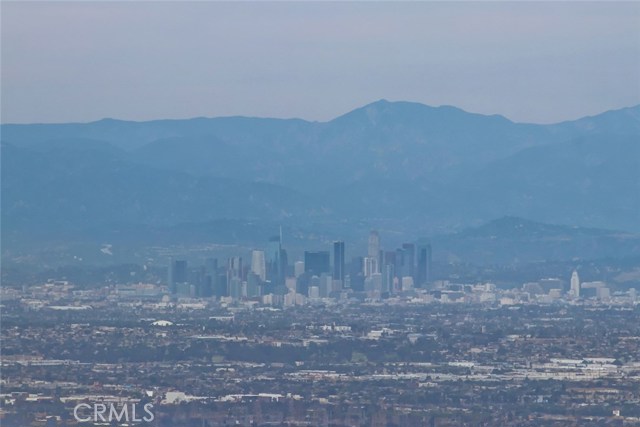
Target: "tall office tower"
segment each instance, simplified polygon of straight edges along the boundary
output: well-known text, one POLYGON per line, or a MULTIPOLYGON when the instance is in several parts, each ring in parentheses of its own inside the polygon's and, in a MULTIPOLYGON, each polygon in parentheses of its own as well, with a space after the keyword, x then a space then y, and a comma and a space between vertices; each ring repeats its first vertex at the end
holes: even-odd
POLYGON ((214 294, 213 295, 214 289, 214 280, 213 276, 209 275, 205 275, 203 284, 201 289, 200 290, 199 297, 206 298, 212 297, 214 294))
POLYGON ((251 298, 258 297, 262 295, 261 290, 262 282, 263 284, 263 279, 259 277, 259 275, 252 271, 248 273, 247 280, 247 297, 251 298))
POLYGON ((314 275, 310 277, 308 287, 309 289, 313 287, 316 287, 318 290, 320 298, 321 297, 323 297, 320 284, 320 279, 318 276, 314 275))
POLYGON ((287 272, 289 268, 288 261, 288 256, 287 251, 283 248, 281 248, 280 253, 280 263, 279 267, 280 275, 280 281, 279 285, 283 285, 284 287, 286 276, 287 278, 287 272))
POLYGON ((226 273, 217 274, 217 278, 214 284, 213 291, 213 295, 217 297, 225 297, 229 295, 229 289, 228 278, 226 273))
POLYGON ((204 285, 201 294, 202 297, 210 297, 216 295, 217 284, 218 276, 218 260, 215 258, 207 258, 205 261, 204 285))
POLYGON ((404 276, 409 277, 415 278, 415 245, 412 243, 403 243, 402 247, 404 251, 404 260, 403 264, 404 272, 404 276))
POLYGON ((205 289, 206 283, 205 279, 206 277, 206 269, 203 265, 197 269, 191 270, 190 274, 189 283, 195 287, 195 297, 203 297, 205 293, 205 289))
POLYGON ((181 283, 187 283, 188 279, 187 262, 186 260, 171 260, 169 271, 169 287, 172 294, 177 294, 178 284, 181 283))
POLYGON ((367 254, 369 258, 374 258, 379 259, 380 255, 380 238, 378 233, 376 230, 372 230, 369 235, 368 244, 368 252, 367 254))
POLYGON ((382 290, 382 281, 383 283, 382 274, 380 273, 374 273, 371 277, 373 287, 374 291, 376 291, 381 292, 382 290))
POLYGON ((256 250, 252 251, 251 272, 258 276, 262 281, 266 281, 266 268, 265 255, 264 251, 256 250))
POLYGON ((321 297, 329 297, 331 292, 332 292, 332 278, 330 274, 326 273, 322 273, 319 278, 319 283, 320 293, 321 297))
POLYGON ((213 275, 217 274, 218 270, 218 260, 215 258, 207 258, 205 261, 205 274, 208 275, 213 275))
POLYGON ((432 252, 430 244, 425 244, 418 247, 417 273, 416 277, 417 281, 417 286, 422 287, 426 285, 431 282, 432 257, 431 252, 432 252))
POLYGON ((311 274, 302 272, 303 273, 296 278, 296 292, 299 293, 303 294, 307 294, 310 284, 312 276, 311 274))
POLYGON ((356 291, 360 291, 364 290, 364 275, 363 271, 364 265, 364 258, 359 256, 357 257, 353 257, 351 262, 349 266, 349 286, 352 290, 356 291))
POLYGON ((239 277, 233 277, 229 282, 229 296, 233 298, 234 300, 238 300, 242 298, 243 296, 243 283, 239 277))
POLYGON ((580 297, 580 282, 578 274, 576 270, 574 270, 571 277, 570 282, 570 291, 573 297, 578 298, 580 297))
POLYGON ((404 261, 405 257, 404 253, 404 249, 400 248, 398 248, 395 252, 395 264, 394 269, 396 277, 400 279, 405 275, 404 272, 404 261))
POLYGON ((394 251, 388 251, 390 252, 385 252, 383 258, 383 265, 391 265, 395 266, 396 260, 396 252, 394 251))
POLYGON ((390 292, 394 291, 394 280, 396 276, 396 251, 388 251, 384 252, 383 259, 383 265, 381 266, 381 270, 383 277, 383 284, 385 290, 390 292))
POLYGON ((281 233, 279 236, 275 236, 269 239, 268 247, 266 255, 266 279, 276 285, 280 285, 284 286, 288 264, 287 253, 282 247, 281 242, 281 233))
POLYGON ((371 277, 374 274, 379 272, 379 268, 377 260, 378 260, 376 256, 376 258, 369 257, 365 257, 364 259, 363 266, 363 273, 365 278, 371 277))
POLYGON ((333 279, 337 280, 344 281, 345 273, 345 246, 343 241, 335 241, 333 244, 333 279))
POLYGON ((301 276, 304 272, 305 271, 304 262, 302 261, 296 261, 294 265, 294 276, 297 278, 301 276))
POLYGON ((305 251, 304 258, 305 272, 310 274, 319 276, 323 273, 331 273, 330 264, 330 253, 327 251, 305 251))
POLYGON ((232 257, 228 258, 227 267, 227 283, 229 287, 229 294, 231 291, 231 287, 232 279, 238 279, 240 282, 242 278, 242 257, 232 257))
POLYGON ((281 263, 281 243, 280 236, 274 236, 269 239, 267 251, 266 256, 266 278, 270 281, 275 284, 279 284, 281 273, 280 269, 281 263))
POLYGON ((382 292, 391 292, 394 290, 393 285, 395 276, 394 271, 394 265, 388 263, 383 266, 382 281, 382 292))

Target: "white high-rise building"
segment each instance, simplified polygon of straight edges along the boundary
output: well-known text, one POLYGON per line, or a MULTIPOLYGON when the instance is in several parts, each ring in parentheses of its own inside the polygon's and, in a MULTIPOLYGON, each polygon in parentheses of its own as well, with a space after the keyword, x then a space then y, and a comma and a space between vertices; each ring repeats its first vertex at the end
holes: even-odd
POLYGON ((262 281, 266 281, 266 268, 265 255, 264 251, 254 250, 252 252, 251 271, 258 276, 259 276, 262 281))
POLYGON ((573 297, 578 298, 580 297, 580 282, 578 274, 576 270, 574 270, 571 277, 570 284, 570 292, 573 297))
POLYGON ((294 265, 294 275, 296 278, 304 274, 305 269, 305 265, 303 261, 296 261, 294 265))
POLYGON ((370 277, 375 273, 379 273, 378 266, 378 258, 376 257, 365 257, 363 261, 363 273, 365 277, 365 278, 370 277))
MULTIPOLYGON (((380 255, 380 238, 378 232, 375 230, 371 230, 368 241, 368 257, 378 260, 380 255)), ((379 270, 374 271, 379 273, 379 270)), ((376 262, 376 269, 378 266, 376 262)))

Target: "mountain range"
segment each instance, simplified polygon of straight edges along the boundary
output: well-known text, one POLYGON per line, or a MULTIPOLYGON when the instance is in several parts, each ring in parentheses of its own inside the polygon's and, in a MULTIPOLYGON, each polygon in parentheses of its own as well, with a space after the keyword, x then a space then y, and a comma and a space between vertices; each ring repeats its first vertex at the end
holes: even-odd
POLYGON ((316 230, 332 238, 352 239, 363 230, 376 227, 398 240, 449 233, 510 215, 548 223, 640 232, 640 105, 571 121, 548 125, 515 123, 502 116, 473 114, 451 106, 433 107, 415 103, 378 101, 327 122, 241 117, 202 118, 140 122, 106 119, 90 123, 46 124, 3 124, 1 129, 3 251, 16 240, 38 242, 99 231, 101 235, 123 227, 171 227, 225 220, 238 220, 316 230))

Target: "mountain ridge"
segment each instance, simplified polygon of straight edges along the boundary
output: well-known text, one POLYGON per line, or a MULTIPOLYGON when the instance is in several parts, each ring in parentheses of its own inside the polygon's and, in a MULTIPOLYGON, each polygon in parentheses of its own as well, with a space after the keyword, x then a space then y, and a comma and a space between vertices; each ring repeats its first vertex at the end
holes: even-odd
POLYGON ((185 118, 163 118, 139 120, 114 118, 115 117, 105 117, 98 119, 84 122, 80 121, 76 122, 56 122, 0 123, 0 127, 9 126, 46 126, 69 125, 87 125, 96 124, 101 122, 108 123, 142 123, 175 122, 197 120, 226 119, 232 118, 292 121, 299 121, 309 123, 327 123, 358 110, 378 104, 408 104, 418 106, 422 106, 435 109, 440 108, 449 108, 470 114, 488 117, 499 117, 516 124, 525 124, 545 126, 549 126, 574 122, 584 119, 590 119, 611 112, 629 111, 634 114, 640 114, 640 104, 636 104, 607 110, 591 115, 583 116, 573 119, 569 119, 548 123, 540 123, 525 121, 515 121, 500 113, 481 113, 469 111, 459 107, 450 104, 432 105, 423 103, 416 101, 390 101, 384 98, 382 98, 359 107, 357 107, 345 113, 339 114, 333 118, 326 121, 305 119, 298 117, 280 117, 237 115, 207 116, 200 116, 185 118))
POLYGON ((228 217, 249 218, 259 221, 287 221, 298 225, 310 220, 321 230, 338 230, 334 224, 361 224, 365 228, 388 229, 401 236, 431 235, 479 223, 505 215, 518 215, 549 223, 568 221, 581 226, 640 231, 639 210, 640 179, 634 179, 640 168, 640 105, 587 118, 551 125, 520 124, 503 117, 469 113, 455 107, 432 107, 417 103, 380 101, 365 105, 329 122, 308 122, 300 119, 204 118, 134 123, 109 119, 91 124, 59 124, 53 133, 44 125, 2 125, 2 231, 67 227, 108 228, 112 222, 159 224, 195 223, 228 217))

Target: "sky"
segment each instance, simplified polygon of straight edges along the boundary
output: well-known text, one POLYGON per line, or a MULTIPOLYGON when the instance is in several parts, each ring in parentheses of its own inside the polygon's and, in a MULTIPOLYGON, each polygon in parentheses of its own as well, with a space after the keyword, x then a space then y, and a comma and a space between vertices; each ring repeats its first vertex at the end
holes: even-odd
POLYGON ((503 115, 517 122, 552 123, 640 104, 640 2, 410 2, 256 2, 1 2, 1 123, 85 122, 108 118, 142 120, 240 115, 326 121, 378 99, 415 101, 430 105, 453 105, 471 112, 503 115))

